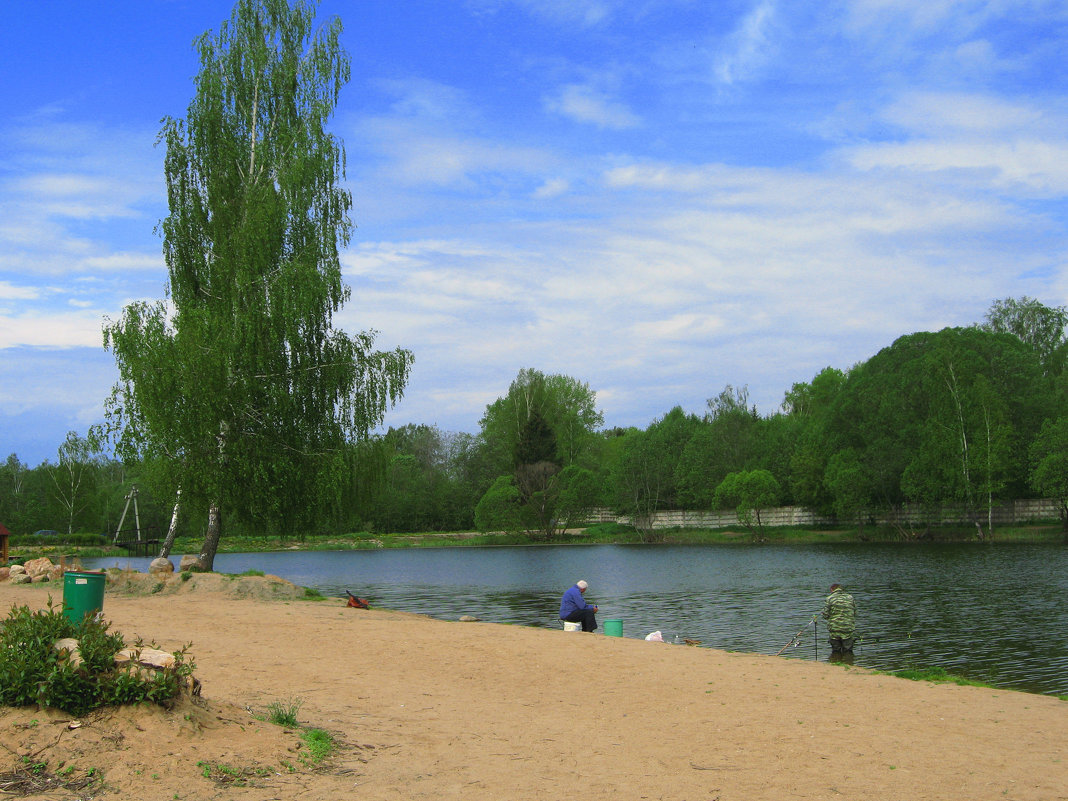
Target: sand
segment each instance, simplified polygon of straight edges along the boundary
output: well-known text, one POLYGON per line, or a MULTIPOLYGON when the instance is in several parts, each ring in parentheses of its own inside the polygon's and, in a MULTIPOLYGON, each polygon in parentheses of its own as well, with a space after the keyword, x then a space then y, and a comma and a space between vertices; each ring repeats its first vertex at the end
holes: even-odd
MULTIPOLYGON (((72 727, 71 715, 38 709, 0 710, 0 788, 19 794, 28 788, 13 781, 35 764, 43 778, 87 778, 83 790, 39 785, 31 797, 60 799, 120 796, 141 799, 450 799, 508 801, 526 799, 659 799, 679 801, 985 799, 1068 799, 1068 702, 1012 691, 910 681, 826 663, 481 622, 451 622, 398 612, 345 608, 343 601, 261 600, 280 593, 236 590, 234 582, 214 581, 142 597, 107 592, 103 608, 115 631, 152 640, 171 651, 191 642, 203 696, 168 711, 145 707, 92 713, 72 727), (303 757, 298 734, 262 720, 269 704, 298 701, 300 723, 330 732, 339 748, 317 767, 303 757)), ((0 604, 39 606, 63 593, 58 585, 13 586, 0 583, 0 604)))

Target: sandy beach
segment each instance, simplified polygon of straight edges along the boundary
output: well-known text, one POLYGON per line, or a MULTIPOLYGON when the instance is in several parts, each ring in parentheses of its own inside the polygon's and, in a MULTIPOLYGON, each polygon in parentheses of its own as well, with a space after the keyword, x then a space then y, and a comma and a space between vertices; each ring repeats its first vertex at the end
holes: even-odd
MULTIPOLYGON (((92 790, 50 789, 32 797, 58 799, 121 796, 142 799, 486 799, 662 799, 666 801, 792 801, 796 799, 864 799, 868 801, 1068 799, 1068 703, 1055 698, 1002 690, 908 681, 843 666, 622 638, 476 622, 441 621, 404 613, 346 608, 342 600, 284 600, 285 581, 199 576, 183 583, 177 576, 156 594, 131 595, 109 588, 103 614, 130 641, 139 636, 171 651, 190 643, 203 696, 172 709, 134 708, 96 712, 73 724, 70 715, 34 709, 0 710, 0 771, 7 777, 28 764, 45 764, 45 773, 71 766, 99 777, 92 790), (297 734, 262 720, 270 703, 300 700, 299 723, 329 731, 339 745, 335 754, 317 767, 303 762, 297 734)), ((14 586, 0 582, 0 604, 38 607, 63 595, 59 583, 14 586)))

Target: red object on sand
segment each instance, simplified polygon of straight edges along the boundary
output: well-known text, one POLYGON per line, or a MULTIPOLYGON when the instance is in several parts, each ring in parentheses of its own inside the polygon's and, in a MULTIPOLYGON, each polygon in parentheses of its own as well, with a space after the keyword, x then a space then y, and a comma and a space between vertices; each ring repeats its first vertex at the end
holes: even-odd
POLYGON ((347 591, 348 599, 347 607, 365 609, 369 609, 369 602, 365 599, 358 597, 347 591))

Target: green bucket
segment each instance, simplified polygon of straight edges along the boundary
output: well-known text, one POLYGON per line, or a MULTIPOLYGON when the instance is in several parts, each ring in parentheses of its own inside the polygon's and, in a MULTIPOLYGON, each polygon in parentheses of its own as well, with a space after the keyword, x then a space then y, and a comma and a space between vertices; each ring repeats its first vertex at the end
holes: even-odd
POLYGON ((86 615, 93 615, 102 610, 105 582, 105 574, 101 572, 68 571, 64 575, 63 602, 63 613, 72 623, 80 623, 86 615))
POLYGON ((623 636, 623 621, 620 619, 608 619, 604 621, 604 633, 606 636, 621 637, 623 636))

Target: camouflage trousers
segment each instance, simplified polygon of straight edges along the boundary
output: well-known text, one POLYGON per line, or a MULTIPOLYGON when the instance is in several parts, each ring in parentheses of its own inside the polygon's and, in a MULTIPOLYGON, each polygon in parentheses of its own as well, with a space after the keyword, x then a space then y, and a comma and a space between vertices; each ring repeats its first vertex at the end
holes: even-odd
POLYGON ((832 653, 851 653, 854 645, 854 636, 845 637, 832 635, 828 639, 831 646, 832 653))

